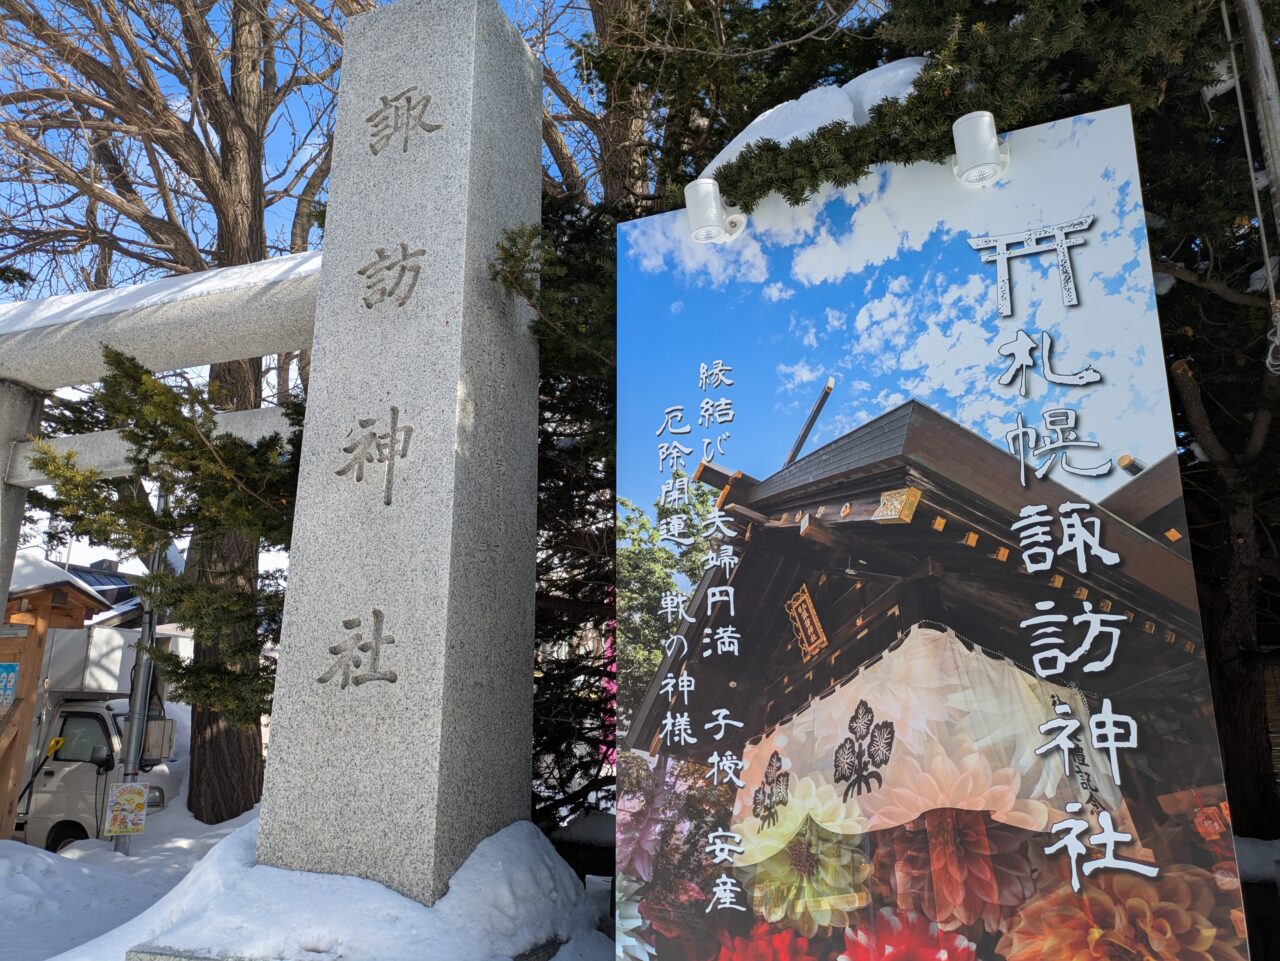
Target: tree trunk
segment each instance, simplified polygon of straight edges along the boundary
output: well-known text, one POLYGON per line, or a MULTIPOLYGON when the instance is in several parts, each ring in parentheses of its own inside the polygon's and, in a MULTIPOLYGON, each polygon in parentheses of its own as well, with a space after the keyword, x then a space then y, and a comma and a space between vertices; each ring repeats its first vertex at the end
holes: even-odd
MULTIPOLYGON (((231 723, 216 710, 197 707, 192 712, 191 768, 189 776, 188 807, 197 820, 210 824, 220 823, 251 809, 261 798, 264 769, 261 728, 231 723)), ((212 540, 195 535, 192 539, 188 554, 187 575, 197 581, 234 585, 247 590, 253 588, 258 569, 258 543, 236 535, 212 540)), ((226 656, 220 645, 202 641, 198 633, 195 639, 195 659, 197 663, 225 663, 226 656)))
MULTIPOLYGON (((274 75, 268 71, 274 55, 263 29, 268 17, 262 0, 233 4, 229 96, 235 114, 220 130, 220 195, 214 207, 218 228, 214 260, 217 267, 236 266, 266 260, 263 169, 264 151, 264 83, 274 88, 274 75)), ((188 807, 196 818, 206 823, 219 823, 250 809, 261 797, 264 768, 260 725, 245 726, 231 723, 216 709, 193 710, 192 763, 188 807)), ((193 537, 189 565, 196 563, 194 577, 251 591, 257 587, 259 543, 234 535, 211 541, 197 535, 193 537)), ((214 364, 210 369, 210 389, 215 402, 237 411, 258 408, 262 401, 262 360, 258 358, 214 364)), ((198 633, 195 639, 195 660, 226 663, 228 655, 215 644, 202 643, 198 633)))
POLYGON ((1259 662, 1250 655, 1258 653, 1256 595, 1260 569, 1253 493, 1242 488, 1244 480, 1230 494, 1232 506, 1229 521, 1232 555, 1229 569, 1221 590, 1206 598, 1206 636, 1206 653, 1224 766, 1224 779, 1230 804, 1233 829, 1243 836, 1270 838, 1280 835, 1280 798, 1272 762, 1265 694, 1265 676, 1259 662))
POLYGON ((189 777, 188 808, 196 819, 207 824, 217 824, 237 816, 251 809, 261 799, 264 768, 261 729, 229 723, 219 712, 196 707, 192 712, 191 767, 189 777))
MULTIPOLYGON (((261 727, 233 724, 215 710, 195 707, 192 714, 191 768, 189 778, 188 809, 202 823, 217 824, 251 809, 261 798, 264 770, 261 727)), ((187 574, 198 580, 238 586, 249 591, 256 587, 259 543, 233 535, 213 541, 195 534, 188 552, 187 574)), ((261 404, 261 359, 214 364, 210 372, 211 387, 237 410, 253 409, 261 404)), ((225 654, 218 644, 203 643, 197 632, 194 657, 197 662, 225 663, 225 654)))

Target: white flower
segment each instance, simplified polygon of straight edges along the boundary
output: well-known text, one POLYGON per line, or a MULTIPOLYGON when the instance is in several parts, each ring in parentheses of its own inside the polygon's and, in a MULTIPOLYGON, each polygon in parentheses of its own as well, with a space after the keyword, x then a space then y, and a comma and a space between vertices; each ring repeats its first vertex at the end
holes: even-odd
POLYGON ((656 956, 656 950, 648 940, 648 922, 639 914, 639 901, 635 895, 641 883, 624 875, 618 875, 616 887, 615 941, 616 947, 616 961, 652 961, 656 956))

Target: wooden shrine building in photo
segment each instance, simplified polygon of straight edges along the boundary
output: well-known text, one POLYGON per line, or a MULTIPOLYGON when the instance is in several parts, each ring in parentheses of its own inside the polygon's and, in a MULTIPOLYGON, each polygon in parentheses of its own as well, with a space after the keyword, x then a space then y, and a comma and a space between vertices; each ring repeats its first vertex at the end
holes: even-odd
POLYGON ((1072 557, 1058 557, 1048 572, 1028 574, 1015 524, 1024 506, 1041 503, 1056 517, 1062 504, 1086 504, 1082 495, 1048 478, 1021 484, 1018 459, 920 402, 911 400, 759 480, 717 463, 702 463, 693 478, 719 491, 717 505, 735 521, 738 564, 727 578, 721 568, 710 569, 688 599, 687 650, 676 647, 664 658, 633 718, 625 746, 704 763, 712 747, 661 745, 660 728, 676 697, 661 691, 666 675, 693 674, 699 703, 725 709, 745 724, 715 746, 740 752, 875 663, 917 623, 945 627, 982 652, 1032 673, 1032 637, 1020 624, 1035 614, 1035 602, 1052 600, 1063 613, 1080 613, 1083 601, 1099 612, 1124 615, 1115 661, 1105 672, 1070 675, 1093 709, 1110 696, 1143 721, 1144 750, 1124 788, 1135 809, 1185 814, 1196 802, 1187 800, 1200 786, 1221 784, 1215 751, 1178 751, 1175 745, 1200 743, 1213 715, 1203 676, 1204 653, 1176 459, 1145 466, 1118 455, 1114 469, 1131 477, 1110 496, 1080 511, 1100 522, 1100 545, 1122 558, 1110 567, 1091 557, 1084 573, 1072 557), (710 654, 703 635, 731 621, 741 637, 738 657, 710 654), (719 603, 708 618, 707 590, 727 583, 735 587, 735 614, 719 603))

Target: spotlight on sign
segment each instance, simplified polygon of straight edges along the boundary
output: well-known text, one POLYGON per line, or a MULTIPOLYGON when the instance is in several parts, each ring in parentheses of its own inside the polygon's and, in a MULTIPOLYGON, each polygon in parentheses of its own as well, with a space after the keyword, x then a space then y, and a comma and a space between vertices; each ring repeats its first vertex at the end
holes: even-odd
POLYGON ((742 234, 748 218, 736 208, 724 206, 718 184, 713 178, 702 177, 685 186, 685 199, 692 240, 699 243, 728 243, 742 234))
POLYGON ((999 142, 993 115, 987 111, 976 111, 961 117, 953 123, 953 136, 956 152, 953 162, 953 172, 960 183, 971 187, 981 187, 993 182, 1007 169, 1010 160, 1008 148, 999 142))

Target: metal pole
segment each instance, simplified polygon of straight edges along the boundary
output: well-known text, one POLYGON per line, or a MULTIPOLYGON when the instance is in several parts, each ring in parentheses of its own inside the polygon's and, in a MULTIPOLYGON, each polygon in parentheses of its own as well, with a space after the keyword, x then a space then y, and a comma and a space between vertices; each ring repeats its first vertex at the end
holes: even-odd
MULTIPOLYGON (((1258 0, 1236 0, 1235 6, 1246 55, 1246 67, 1258 122, 1261 143, 1272 205, 1273 226, 1280 234, 1280 85, 1271 51, 1271 44, 1258 0)), ((1265 267, 1271 303, 1271 329, 1268 336, 1270 343, 1266 361, 1268 372, 1280 375, 1280 303, 1277 299, 1268 255, 1265 267)), ((1224 8, 1224 19, 1230 44, 1230 26, 1224 8)), ((1265 238, 1266 226, 1259 220, 1259 231, 1265 238)))
POLYGON ((1261 9, 1257 0, 1235 0, 1237 17, 1246 54, 1246 67, 1259 124, 1265 164, 1272 197, 1273 217, 1280 219, 1280 86, 1261 9))
MULTIPOLYGON (((155 639, 156 614, 149 601, 144 598, 143 623, 140 639, 137 646, 130 697, 130 704, 122 764, 124 772, 122 783, 138 783, 140 776, 140 766, 144 744, 154 665, 149 650, 155 639)), ((125 855, 129 855, 131 836, 119 835, 113 838, 113 851, 125 855)), ((149 573, 155 573, 164 561, 164 551, 157 547, 148 558, 149 573)), ((163 512, 168 498, 160 492, 157 503, 157 512, 163 512)))
POLYGON ((784 463, 784 467, 789 465, 796 460, 827 400, 833 390, 835 382, 834 377, 829 377, 819 397, 815 403, 803 428, 792 450, 784 463))

